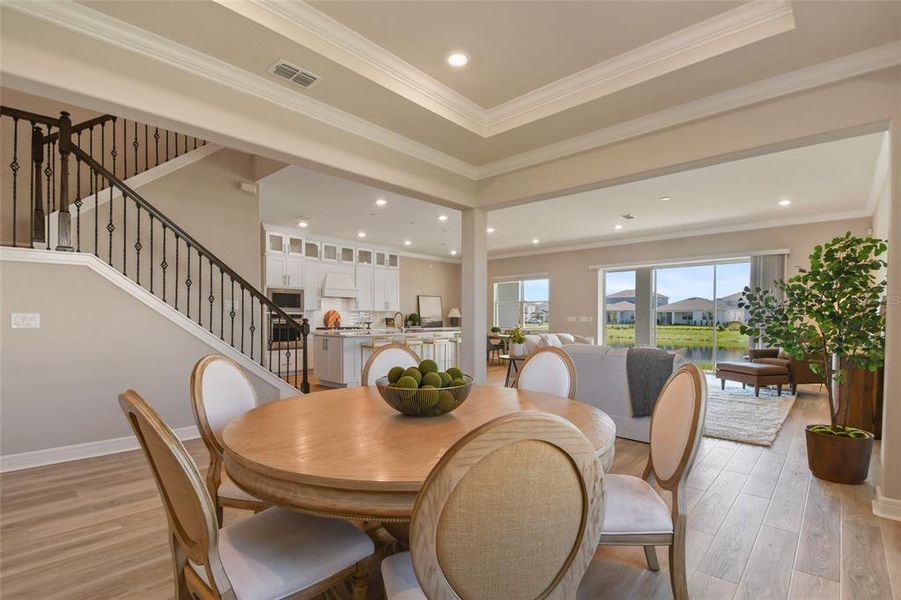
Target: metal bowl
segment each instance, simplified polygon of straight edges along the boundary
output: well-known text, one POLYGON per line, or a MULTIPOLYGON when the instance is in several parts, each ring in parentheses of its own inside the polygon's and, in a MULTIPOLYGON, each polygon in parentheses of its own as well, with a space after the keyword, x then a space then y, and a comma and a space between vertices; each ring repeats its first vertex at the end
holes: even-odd
POLYGON ((376 386, 380 394, 389 406, 407 416, 422 416, 429 417, 442 415, 451 412, 461 405, 469 396, 473 383, 472 377, 464 375, 465 385, 431 389, 412 389, 392 387, 388 384, 387 377, 382 377, 376 380, 376 386))

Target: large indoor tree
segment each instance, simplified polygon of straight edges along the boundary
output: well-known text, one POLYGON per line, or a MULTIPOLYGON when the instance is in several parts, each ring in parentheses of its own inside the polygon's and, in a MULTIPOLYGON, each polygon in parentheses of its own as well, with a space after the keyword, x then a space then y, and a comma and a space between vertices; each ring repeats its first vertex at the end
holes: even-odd
POLYGON ((775 282, 781 298, 771 290, 745 288, 740 306, 748 309, 749 317, 741 332, 751 336, 767 347, 781 347, 786 354, 797 360, 810 362, 811 369, 825 379, 830 405, 831 427, 842 427, 847 424, 850 399, 837 396, 832 382, 842 383, 849 369, 862 368, 874 371, 883 366, 885 347, 885 318, 881 306, 886 288, 884 255, 887 249, 886 241, 870 237, 858 237, 849 232, 825 244, 816 246, 810 256, 810 266, 786 281, 775 282))

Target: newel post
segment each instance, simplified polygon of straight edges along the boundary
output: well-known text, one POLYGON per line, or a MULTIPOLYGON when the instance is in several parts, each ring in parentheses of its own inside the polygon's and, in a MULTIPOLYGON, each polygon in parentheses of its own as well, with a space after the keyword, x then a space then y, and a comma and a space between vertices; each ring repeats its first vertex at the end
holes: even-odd
POLYGON ((71 240, 71 216, 69 212, 69 158, 72 146, 71 135, 71 120, 68 112, 62 111, 60 115, 59 124, 60 181, 59 186, 60 194, 59 203, 58 226, 57 251, 73 251, 71 240))

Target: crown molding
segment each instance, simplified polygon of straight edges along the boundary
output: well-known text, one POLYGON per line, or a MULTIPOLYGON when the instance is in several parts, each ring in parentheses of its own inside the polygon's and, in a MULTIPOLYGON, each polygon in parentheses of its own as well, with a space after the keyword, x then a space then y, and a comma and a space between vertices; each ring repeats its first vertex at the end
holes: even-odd
POLYGON ((172 41, 69 0, 30 2, 26 0, 4 0, 2 5, 32 17, 161 62, 215 82, 257 97, 472 180, 485 179, 707 117, 901 64, 901 41, 890 43, 677 106, 479 166, 471 164, 293 90, 279 82, 256 75, 172 41))
POLYGON ((787 73, 643 116, 480 166, 477 170, 477 179, 484 179, 558 159, 570 155, 619 142, 632 138, 791 94, 800 92, 879 70, 901 65, 901 41, 897 41, 787 73))
POLYGON ((735 49, 793 29, 796 25, 790 0, 759 0, 750 2, 628 51, 491 108, 481 106, 302 0, 250 0, 246 2, 214 0, 229 9, 293 40, 442 117, 485 138, 499 134, 735 49))
POLYGON ((871 217, 873 212, 866 208, 860 210, 818 215, 814 217, 799 217, 792 219, 772 220, 717 227, 702 228, 688 231, 653 234, 628 238, 609 239, 546 247, 542 249, 500 251, 496 253, 488 252, 488 261, 495 260, 595 249, 614 246, 625 246, 635 244, 688 238, 728 233, 757 230, 851 219, 871 217))
POLYGON ((24 14, 180 69, 192 74, 274 103, 329 125, 470 179, 475 179, 476 170, 473 165, 291 89, 281 83, 249 72, 161 36, 89 8, 70 0, 59 0, 35 2, 24 0, 6 0, 3 5, 24 14))

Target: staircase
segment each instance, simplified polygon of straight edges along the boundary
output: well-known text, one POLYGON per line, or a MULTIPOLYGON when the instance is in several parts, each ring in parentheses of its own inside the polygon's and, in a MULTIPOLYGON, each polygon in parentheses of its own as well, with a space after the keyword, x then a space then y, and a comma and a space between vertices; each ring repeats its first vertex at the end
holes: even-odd
POLYGON ((169 163, 186 160, 193 153, 210 153, 204 140, 106 114, 75 125, 65 111, 55 118, 4 106, 0 108, 4 154, 10 153, 0 210, 4 216, 0 240, 3 245, 92 255, 150 294, 155 301, 168 305, 256 364, 305 393, 309 391, 306 347, 310 328, 306 319, 299 323, 273 304, 268 297, 125 183, 138 181, 169 163), (269 343, 269 325, 272 320, 287 324, 294 333, 292 341, 269 343))

